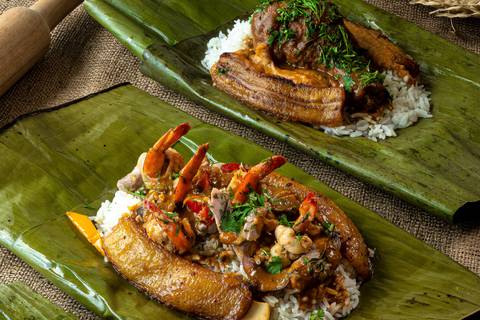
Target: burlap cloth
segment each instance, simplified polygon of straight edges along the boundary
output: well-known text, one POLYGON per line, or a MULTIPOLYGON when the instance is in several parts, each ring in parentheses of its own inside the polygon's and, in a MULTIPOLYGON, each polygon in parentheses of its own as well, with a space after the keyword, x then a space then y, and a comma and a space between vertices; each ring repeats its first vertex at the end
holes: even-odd
MULTIPOLYGON (((45 58, 36 66, 14 87, 0 99, 0 127, 15 120, 18 116, 36 110, 45 109, 126 81, 166 101, 204 121, 244 137, 276 153, 284 154, 293 163, 345 195, 378 213, 401 228, 449 256, 475 273, 480 274, 480 227, 466 224, 453 226, 426 214, 421 210, 333 168, 280 142, 211 112, 145 77, 139 71, 139 62, 105 30, 86 14, 83 8, 78 8, 54 30, 51 49, 45 58)), ((452 20, 429 17, 427 8, 420 6, 410 6, 407 1, 369 0, 368 2, 408 19, 428 30, 438 34, 476 53, 480 53, 480 20, 452 20)), ((0 247, 0 283, 20 280, 53 302, 83 319, 94 319, 98 318, 52 284, 4 248, 0 247)), ((0 0, 0 13, 11 6, 30 5, 33 1, 17 0, 0 0)))

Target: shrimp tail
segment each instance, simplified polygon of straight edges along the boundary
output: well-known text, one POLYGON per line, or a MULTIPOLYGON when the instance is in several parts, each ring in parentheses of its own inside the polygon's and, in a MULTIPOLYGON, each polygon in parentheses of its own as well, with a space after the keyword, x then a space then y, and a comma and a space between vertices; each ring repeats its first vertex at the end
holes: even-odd
POLYGON ((174 201, 177 204, 183 202, 186 195, 190 190, 192 185, 192 181, 200 167, 209 147, 208 143, 206 144, 200 145, 197 151, 180 172, 177 184, 175 188, 174 201))
POLYGON ((190 125, 187 123, 182 123, 175 128, 167 131, 148 151, 144 161, 143 168, 143 172, 150 178, 155 178, 160 174, 164 164, 165 158, 165 151, 172 146, 184 135, 191 129, 190 125))
POLYGON ((266 160, 250 168, 235 192, 232 204, 241 204, 245 202, 247 198, 248 194, 252 190, 257 190, 258 188, 259 181, 278 168, 287 162, 287 160, 285 157, 278 155, 274 155, 266 160))

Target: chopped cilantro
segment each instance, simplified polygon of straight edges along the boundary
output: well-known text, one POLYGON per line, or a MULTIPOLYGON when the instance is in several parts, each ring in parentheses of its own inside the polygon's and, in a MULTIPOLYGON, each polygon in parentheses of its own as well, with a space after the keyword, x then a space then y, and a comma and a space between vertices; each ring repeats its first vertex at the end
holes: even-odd
POLYGON ((344 87, 347 92, 351 92, 352 88, 355 83, 351 76, 349 75, 344 75, 343 77, 344 87))
POLYGON ((180 175, 179 173, 175 172, 174 171, 171 175, 171 179, 173 180, 177 179, 180 175))
POLYGON ((227 211, 222 218, 221 227, 223 231, 227 231, 239 233, 244 225, 246 217, 250 215, 250 213, 256 209, 265 205, 265 197, 263 194, 259 194, 252 190, 248 195, 247 200, 244 204, 234 205, 231 211, 227 211))
POLYGON ((270 34, 268 40, 267 39, 267 44, 270 46, 274 45, 273 44, 277 39, 279 35, 279 32, 277 30, 273 30, 270 34))
POLYGON ((178 215, 178 214, 174 212, 170 212, 164 211, 162 212, 168 217, 172 219, 178 215))
POLYGON ((328 235, 332 233, 334 231, 335 227, 335 225, 334 224, 329 222, 330 221, 325 221, 321 223, 323 224, 322 225, 324 229, 326 234, 328 235))
POLYGON ((325 315, 323 309, 318 309, 314 311, 310 314, 309 320, 323 320, 325 315))
POLYGON ((360 81, 362 85, 362 86, 366 86, 372 83, 379 82, 383 82, 384 78, 383 75, 380 74, 379 71, 376 71, 372 72, 365 72, 360 75, 360 81))
POLYGON ((302 235, 298 233, 297 235, 296 233, 296 240, 299 242, 301 242, 303 236, 302 235))
POLYGON ((277 0, 260 0, 260 4, 259 5, 254 12, 254 14, 262 11, 266 8, 271 4, 277 0))
POLYGON ((147 191, 143 186, 137 190, 133 192, 128 192, 131 194, 136 197, 143 199, 144 199, 147 194, 147 191))
POLYGON ((279 44, 282 44, 295 37, 295 31, 289 28, 282 28, 278 34, 278 36, 277 36, 279 44))
POLYGON ((276 274, 280 273, 283 267, 282 263, 281 258, 277 256, 273 256, 271 259, 271 261, 267 264, 266 269, 270 274, 276 274))
POLYGON ((265 196, 262 194, 256 193, 255 191, 251 191, 248 195, 248 202, 245 204, 243 205, 248 205, 252 207, 263 207, 265 204, 265 196))
POLYGON ((226 212, 226 213, 222 218, 222 220, 221 227, 223 231, 239 233, 244 223, 246 216, 250 213, 249 209, 244 211, 236 211, 226 212))
POLYGON ((292 227, 293 226, 294 222, 289 221, 286 215, 284 214, 282 214, 279 219, 279 223, 282 225, 289 227, 292 227))

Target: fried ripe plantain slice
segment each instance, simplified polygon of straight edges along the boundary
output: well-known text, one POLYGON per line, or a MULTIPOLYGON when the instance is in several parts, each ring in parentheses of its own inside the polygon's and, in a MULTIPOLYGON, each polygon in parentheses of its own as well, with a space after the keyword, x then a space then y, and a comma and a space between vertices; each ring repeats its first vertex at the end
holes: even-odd
POLYGON ((103 250, 117 272, 139 289, 147 293, 150 297, 176 309, 208 319, 241 319, 248 311, 252 303, 252 294, 247 286, 240 277, 228 274, 216 273, 172 254, 149 240, 144 230, 130 217, 123 217, 110 233, 103 238, 103 250))

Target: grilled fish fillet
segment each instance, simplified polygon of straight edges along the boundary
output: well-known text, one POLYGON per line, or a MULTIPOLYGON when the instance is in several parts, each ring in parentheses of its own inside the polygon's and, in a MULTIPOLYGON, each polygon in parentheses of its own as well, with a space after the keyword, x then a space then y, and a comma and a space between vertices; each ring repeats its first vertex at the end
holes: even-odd
POLYGON ((103 238, 103 248, 108 259, 119 273, 139 289, 147 293, 150 297, 176 309, 208 319, 241 319, 248 311, 252 302, 252 295, 246 284, 237 276, 214 272, 172 254, 149 240, 144 230, 137 224, 133 218, 123 217, 110 233, 103 238))

